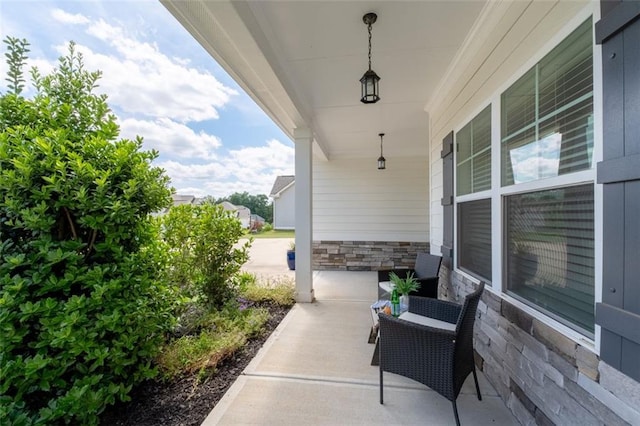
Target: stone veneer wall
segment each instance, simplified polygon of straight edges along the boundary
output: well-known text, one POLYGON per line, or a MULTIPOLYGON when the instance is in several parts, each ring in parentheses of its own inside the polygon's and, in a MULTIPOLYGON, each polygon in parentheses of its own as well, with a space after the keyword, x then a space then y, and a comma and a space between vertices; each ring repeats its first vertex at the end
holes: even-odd
POLYGON ((313 241, 313 270, 333 270, 366 271, 403 267, 410 268, 414 266, 417 252, 429 252, 429 243, 415 242, 352 241, 313 241))
MULTIPOLYGON (((525 425, 640 425, 640 384, 601 361, 597 355, 489 291, 485 290, 479 306, 474 333, 477 364, 519 421, 525 425)), ((459 301, 475 288, 475 283, 461 274, 449 271, 444 265, 441 269, 440 297, 459 301)))

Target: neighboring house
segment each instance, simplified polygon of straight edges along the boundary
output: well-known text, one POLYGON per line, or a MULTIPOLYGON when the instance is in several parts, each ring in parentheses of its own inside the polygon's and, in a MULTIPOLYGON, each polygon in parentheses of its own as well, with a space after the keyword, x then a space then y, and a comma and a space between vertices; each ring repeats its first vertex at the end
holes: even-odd
POLYGON ((196 197, 192 195, 176 194, 172 195, 173 202, 173 206, 175 206, 187 204, 198 204, 197 201, 198 201, 197 197, 196 197))
POLYGON ((314 300, 312 268, 376 269, 410 259, 417 249, 444 255, 439 296, 458 300, 482 279, 487 283, 476 322, 475 339, 478 366, 522 424, 640 424, 640 220, 640 95, 639 3, 635 1, 489 1, 253 2, 161 0, 171 12, 263 108, 295 143, 296 231, 296 291, 299 302, 314 300), (372 28, 372 67, 380 76, 380 103, 360 104, 358 80, 367 67, 366 28, 360 18, 371 9, 379 14, 372 28), (379 132, 383 132, 386 170, 376 170, 376 159, 380 154, 379 132), (330 25, 323 19, 308 20, 309 16, 331 17, 330 25))
POLYGON ((219 204, 227 211, 233 212, 240 221, 243 227, 244 228, 249 229, 251 225, 251 214, 250 209, 244 206, 237 206, 227 201, 225 201, 219 204))
MULTIPOLYGON (((179 194, 172 194, 172 206, 176 206, 188 204, 196 205, 202 203, 204 199, 202 198, 198 198, 193 195, 179 194)), ((169 211, 169 207, 153 215, 157 216, 161 216, 165 214, 169 211)))
POLYGON ((287 175, 285 176, 278 176, 275 181, 271 191, 270 196, 273 200, 273 228, 277 230, 295 230, 295 176, 287 175))

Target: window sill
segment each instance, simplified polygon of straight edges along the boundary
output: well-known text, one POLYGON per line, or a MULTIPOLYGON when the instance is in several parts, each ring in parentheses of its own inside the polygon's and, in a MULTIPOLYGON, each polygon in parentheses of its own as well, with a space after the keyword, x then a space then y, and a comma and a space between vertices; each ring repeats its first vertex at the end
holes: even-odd
MULTIPOLYGON (((501 291, 495 290, 490 282, 484 280, 486 284, 485 289, 501 299, 506 301, 527 314, 571 340, 577 344, 599 356, 599 352, 596 348, 595 341, 590 339, 565 325, 549 317, 526 304, 501 291)), ((453 271, 458 275, 477 284, 482 280, 456 267, 453 271)))

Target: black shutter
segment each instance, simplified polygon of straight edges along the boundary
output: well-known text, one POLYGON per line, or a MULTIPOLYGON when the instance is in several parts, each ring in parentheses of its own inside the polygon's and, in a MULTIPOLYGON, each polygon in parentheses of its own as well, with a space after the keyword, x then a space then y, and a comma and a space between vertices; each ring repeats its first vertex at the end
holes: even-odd
POLYGON ((452 269, 453 250, 454 246, 453 239, 453 203, 454 195, 453 191, 454 187, 453 146, 454 135, 452 130, 443 140, 443 148, 441 152, 441 157, 443 160, 443 197, 441 201, 443 208, 443 243, 441 247, 441 252, 443 259, 443 263, 447 268, 452 269))
POLYGON ((601 358, 610 365, 640 382, 640 296, 640 72, 640 47, 640 1, 616 3, 602 2, 603 17, 596 25, 596 41, 602 44, 603 58, 603 103, 604 157, 597 167, 598 184, 603 184, 603 302, 596 305, 596 323, 602 327, 601 342, 601 358))

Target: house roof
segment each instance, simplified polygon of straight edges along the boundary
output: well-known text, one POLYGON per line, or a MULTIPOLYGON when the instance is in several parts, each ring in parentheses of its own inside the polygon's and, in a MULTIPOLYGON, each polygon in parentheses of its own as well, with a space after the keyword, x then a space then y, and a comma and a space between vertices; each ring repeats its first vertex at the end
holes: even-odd
POLYGON ((283 190, 295 181, 295 176, 291 175, 285 175, 283 176, 278 176, 275 181, 271 191, 270 196, 272 197, 279 194, 283 190))
POLYGON ((177 194, 173 194, 172 197, 174 206, 186 204, 195 204, 196 198, 194 195, 177 194))
POLYGON ((219 204, 222 206, 224 210, 231 211, 249 211, 249 208, 246 207, 241 205, 237 206, 227 201, 223 201, 223 202, 219 204))

